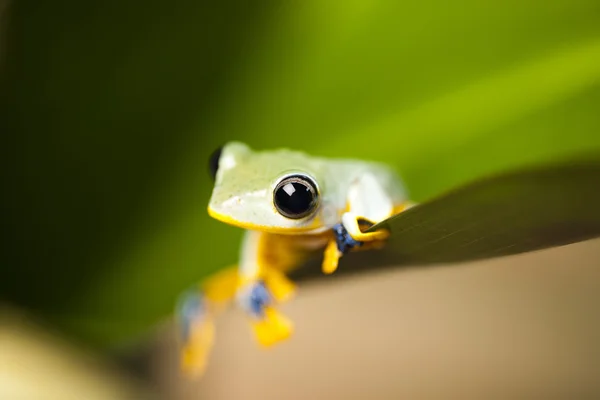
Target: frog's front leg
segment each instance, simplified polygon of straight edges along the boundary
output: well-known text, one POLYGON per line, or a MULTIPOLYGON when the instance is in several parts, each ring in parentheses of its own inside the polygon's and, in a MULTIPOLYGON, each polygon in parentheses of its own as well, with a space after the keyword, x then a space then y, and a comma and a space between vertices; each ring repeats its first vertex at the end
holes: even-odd
POLYGON ((382 247, 389 236, 389 230, 379 230, 371 232, 365 232, 369 227, 390 217, 410 207, 412 202, 394 200, 374 174, 366 173, 356 179, 350 186, 347 197, 347 211, 341 216, 341 222, 333 227, 334 238, 328 244, 325 251, 322 269, 324 273, 331 274, 337 269, 340 258, 349 251, 360 249, 369 249, 382 247))
POLYGON ((277 310, 277 304, 289 299, 295 293, 295 285, 285 276, 282 269, 295 261, 289 258, 288 250, 284 242, 279 241, 277 235, 253 231, 248 231, 244 239, 240 263, 240 284, 236 295, 238 303, 248 316, 256 338, 261 345, 268 346, 286 339, 293 333, 293 325, 291 321, 277 310))

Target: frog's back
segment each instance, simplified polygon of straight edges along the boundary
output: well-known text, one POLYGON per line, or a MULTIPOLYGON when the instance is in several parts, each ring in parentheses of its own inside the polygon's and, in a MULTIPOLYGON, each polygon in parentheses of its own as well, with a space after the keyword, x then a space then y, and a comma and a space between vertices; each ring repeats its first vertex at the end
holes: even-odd
POLYGON ((370 174, 377 179, 377 180, 391 197, 394 199, 394 203, 403 202, 406 198, 406 194, 403 182, 400 177, 393 168, 385 164, 373 161, 358 160, 352 159, 337 159, 330 160, 331 168, 336 170, 336 175, 342 178, 340 183, 349 186, 353 180, 366 173, 370 174))
POLYGON ((322 195, 323 205, 331 210, 336 210, 337 219, 332 216, 333 211, 324 211, 323 220, 326 225, 332 225, 339 222, 341 215, 348 207, 349 196, 352 186, 366 177, 373 178, 389 198, 394 206, 399 206, 407 201, 407 196, 401 178, 391 167, 382 163, 355 159, 324 159, 314 158, 315 165, 320 165, 319 170, 321 174, 322 195))

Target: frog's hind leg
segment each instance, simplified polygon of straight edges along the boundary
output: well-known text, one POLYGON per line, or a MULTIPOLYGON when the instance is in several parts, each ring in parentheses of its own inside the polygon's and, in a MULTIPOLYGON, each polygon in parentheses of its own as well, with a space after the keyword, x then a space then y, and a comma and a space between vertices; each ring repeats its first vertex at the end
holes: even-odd
POLYGON ((234 266, 220 271, 209 277, 196 287, 188 290, 180 296, 177 307, 176 314, 181 345, 180 366, 183 372, 191 377, 199 377, 204 373, 210 353, 214 344, 215 332, 215 317, 234 297, 239 280, 238 269, 234 266))

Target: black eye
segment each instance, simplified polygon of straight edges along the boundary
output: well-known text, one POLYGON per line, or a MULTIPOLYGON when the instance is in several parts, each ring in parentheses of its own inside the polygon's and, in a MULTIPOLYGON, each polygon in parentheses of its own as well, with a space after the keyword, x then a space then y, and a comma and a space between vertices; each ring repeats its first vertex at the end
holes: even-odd
POLYGON ((315 209, 318 204, 318 194, 316 184, 308 177, 301 175, 294 175, 285 178, 277 185, 274 191, 274 204, 280 214, 288 218, 295 219, 300 219, 310 214, 315 209))
POLYGON ((209 159, 209 171, 210 175, 214 182, 215 178, 216 180, 216 175, 218 170, 220 157, 223 149, 223 145, 212 152, 209 159))

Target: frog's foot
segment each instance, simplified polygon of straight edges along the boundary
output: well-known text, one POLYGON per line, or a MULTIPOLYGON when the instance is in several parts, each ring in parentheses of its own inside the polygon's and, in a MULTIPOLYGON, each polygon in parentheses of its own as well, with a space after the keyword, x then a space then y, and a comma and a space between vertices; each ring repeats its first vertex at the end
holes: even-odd
MULTIPOLYGON (((337 232, 334 227, 334 232, 336 232, 336 239, 330 240, 325 249, 324 253, 324 257, 322 263, 322 272, 326 274, 331 274, 336 271, 339 263, 339 259, 341 258, 344 253, 340 249, 338 242, 339 241, 337 232)), ((335 226, 343 228, 341 224, 335 226)))
POLYGON ((322 271, 326 274, 330 274, 336 271, 341 257, 350 251, 380 248, 385 244, 385 240, 389 236, 389 232, 385 230, 376 231, 371 233, 362 232, 374 224, 364 219, 353 219, 351 226, 355 229, 354 234, 345 226, 344 222, 338 224, 333 227, 334 239, 330 241, 325 249, 322 265, 322 271))
POLYGON ((199 290, 186 292, 182 295, 177 308, 177 317, 179 324, 181 345, 180 358, 180 365, 182 372, 192 378, 200 377, 204 372, 206 368, 208 358, 213 346, 215 333, 215 327, 207 299, 199 290))
POLYGON ((348 212, 342 215, 342 225, 346 230, 348 235, 356 242, 366 242, 383 241, 389 237, 389 231, 384 229, 377 230, 372 232, 366 232, 367 229, 375 224, 374 222, 362 217, 356 215, 350 212, 348 212))
POLYGON ((251 324, 258 343, 264 346, 270 346, 280 342, 290 337, 293 331, 293 326, 291 321, 277 311, 273 305, 275 297, 268 288, 264 281, 257 280, 249 282, 241 288, 238 293, 238 301, 251 319, 251 324))

